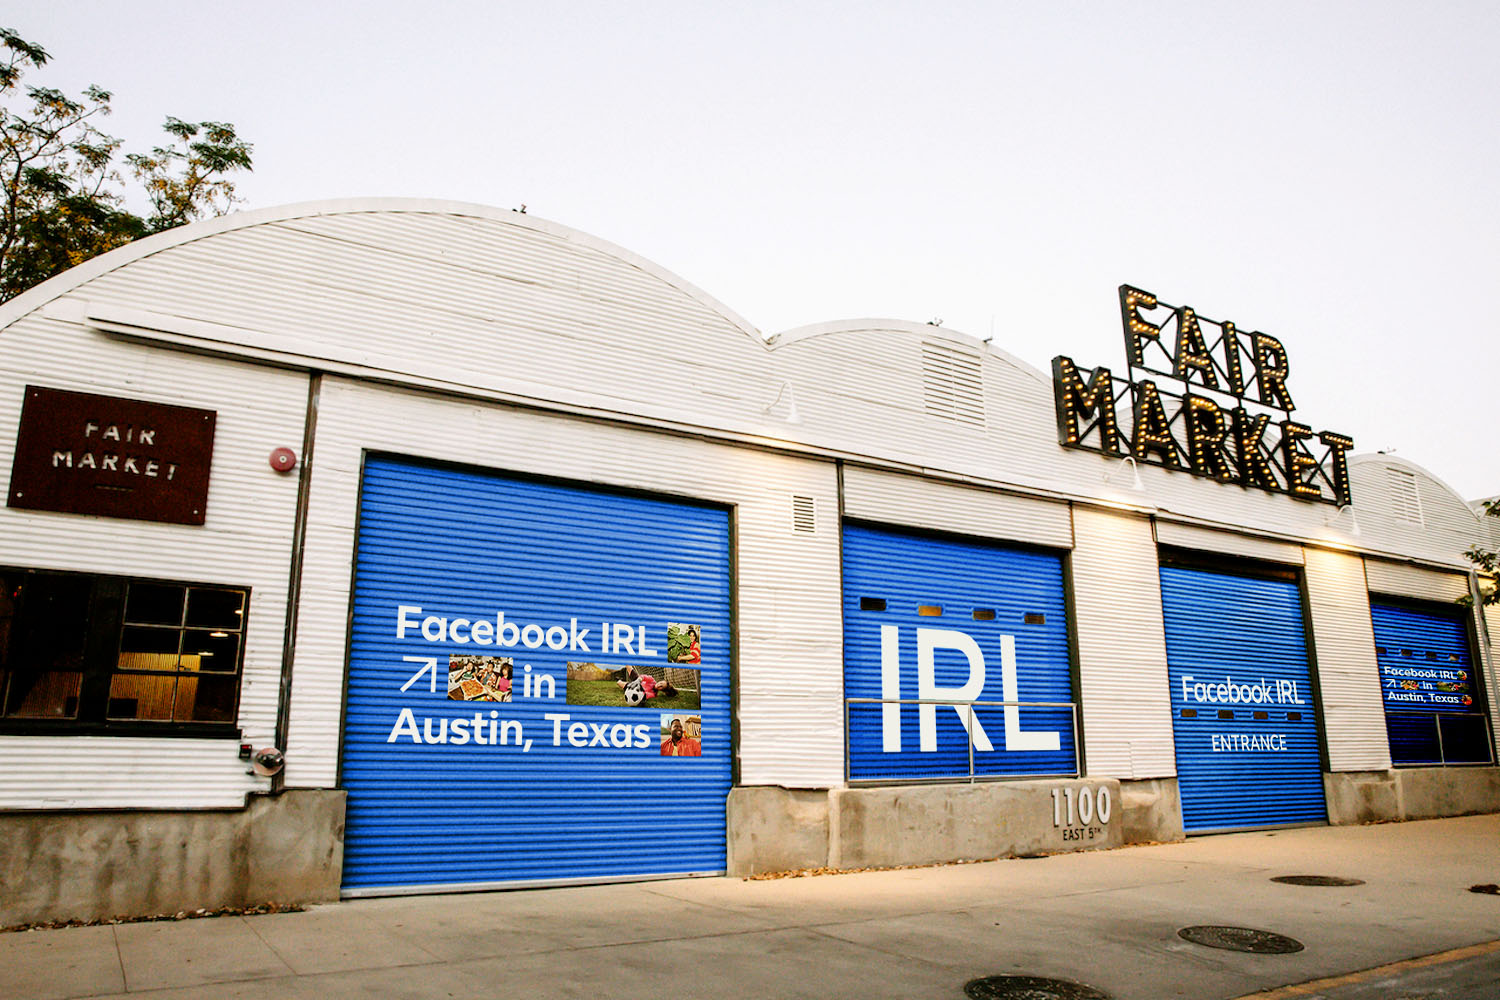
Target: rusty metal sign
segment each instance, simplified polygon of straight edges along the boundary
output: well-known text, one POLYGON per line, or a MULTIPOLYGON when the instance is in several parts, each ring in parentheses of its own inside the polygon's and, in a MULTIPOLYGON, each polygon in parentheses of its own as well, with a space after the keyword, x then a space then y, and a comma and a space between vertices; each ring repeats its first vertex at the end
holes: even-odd
POLYGON ((32 386, 27 385, 10 480, 8 507, 195 525, 204 524, 217 411, 32 386))

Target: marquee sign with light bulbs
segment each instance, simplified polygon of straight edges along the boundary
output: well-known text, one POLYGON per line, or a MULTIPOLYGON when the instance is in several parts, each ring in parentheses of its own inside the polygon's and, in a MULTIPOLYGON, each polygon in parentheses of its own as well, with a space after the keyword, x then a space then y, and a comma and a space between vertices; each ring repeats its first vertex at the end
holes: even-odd
POLYGON ((1171 306, 1147 291, 1123 284, 1118 291, 1130 379, 1117 378, 1104 366, 1085 375, 1070 358, 1060 355, 1053 360, 1055 402, 1060 445, 1087 450, 1306 500, 1343 506, 1351 503, 1347 453, 1354 443, 1349 436, 1330 431, 1317 432, 1290 417, 1294 406, 1287 384, 1289 365, 1286 350, 1277 338, 1258 332, 1243 333, 1231 322, 1206 319, 1189 306, 1171 306), (1137 372, 1170 381, 1168 388, 1137 372))

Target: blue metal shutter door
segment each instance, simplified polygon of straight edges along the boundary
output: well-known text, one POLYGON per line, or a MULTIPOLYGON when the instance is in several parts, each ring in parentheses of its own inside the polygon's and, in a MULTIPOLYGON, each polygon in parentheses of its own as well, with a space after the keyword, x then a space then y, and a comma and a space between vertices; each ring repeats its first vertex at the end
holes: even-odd
MULTIPOLYGON (((850 699, 919 698, 918 664, 925 632, 935 686, 954 692, 984 677, 963 700, 1067 703, 1073 701, 1061 557, 1053 553, 1003 548, 978 542, 914 535, 863 525, 846 525, 843 535, 845 696, 850 699), (1015 690, 1006 698, 1007 657, 1014 667, 1015 690)), ((959 711, 945 705, 930 709, 927 723, 920 708, 853 702, 849 706, 849 773, 852 780, 968 779, 969 737, 959 711), (924 724, 932 744, 923 749, 924 724)), ((976 776, 1073 774, 1077 763, 1072 711, 1066 708, 978 706, 973 713, 992 749, 975 748, 973 762, 976 776)))
POLYGON ((1311 688, 1300 590, 1296 582, 1163 565, 1161 578, 1176 757, 1185 828, 1191 832, 1326 822, 1316 709, 1311 688))
POLYGON ((1487 725, 1480 702, 1480 688, 1472 662, 1466 612, 1444 609, 1423 609, 1387 602, 1371 602, 1371 612, 1392 761, 1398 765, 1489 763, 1493 758, 1487 725))
POLYGON ((722 508, 423 465, 374 455, 366 461, 362 488, 341 780, 349 794, 343 887, 346 894, 594 880, 724 870, 725 800, 730 784, 730 608, 728 511, 722 508), (632 706, 614 679, 626 668, 675 683, 632 706), (692 625, 696 649, 674 640, 680 662, 669 664, 669 626, 680 639, 692 625), (669 738, 671 717, 683 723, 683 739, 669 738))

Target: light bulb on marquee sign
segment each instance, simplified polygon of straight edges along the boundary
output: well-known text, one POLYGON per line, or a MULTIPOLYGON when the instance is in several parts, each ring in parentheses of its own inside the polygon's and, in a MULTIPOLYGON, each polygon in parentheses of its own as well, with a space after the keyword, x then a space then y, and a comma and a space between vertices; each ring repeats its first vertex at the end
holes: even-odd
POLYGON ((1136 369, 1180 384, 1181 391, 1164 390, 1152 379, 1133 381, 1115 378, 1107 367, 1097 367, 1085 376, 1070 358, 1060 355, 1053 359, 1054 393, 1060 445, 1143 462, 1224 482, 1342 506, 1351 502, 1347 455, 1354 443, 1348 435, 1314 429, 1290 418, 1294 405, 1287 384, 1290 365, 1285 347, 1276 338, 1257 331, 1242 335, 1233 322, 1208 320, 1191 307, 1169 305, 1145 290, 1122 284, 1119 296, 1127 364, 1133 377, 1136 369), (1273 424, 1271 412, 1252 413, 1246 405, 1282 414, 1273 424), (1320 457, 1307 444, 1315 439, 1325 447, 1320 457), (1119 411, 1129 398, 1128 415, 1119 411))

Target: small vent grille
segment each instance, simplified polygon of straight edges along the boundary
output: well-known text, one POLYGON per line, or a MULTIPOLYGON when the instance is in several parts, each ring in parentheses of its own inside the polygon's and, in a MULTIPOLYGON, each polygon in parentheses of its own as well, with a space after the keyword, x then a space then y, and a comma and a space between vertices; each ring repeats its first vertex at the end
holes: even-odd
POLYGON ((975 427, 984 427, 983 384, 981 358, 977 355, 942 344, 928 342, 923 344, 923 370, 926 413, 930 415, 975 427))
POLYGON ((794 532, 803 533, 815 533, 816 528, 815 507, 814 499, 810 497, 794 496, 792 500, 792 519, 794 532))
POLYGON ((1392 507, 1394 515, 1397 519, 1420 525, 1423 521, 1422 507, 1416 475, 1408 470, 1389 468, 1387 474, 1392 496, 1392 507))

